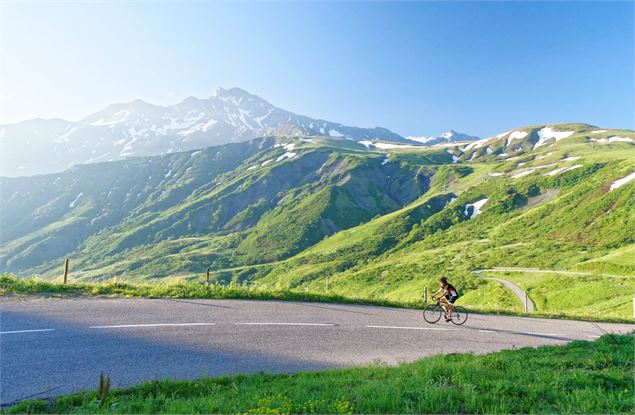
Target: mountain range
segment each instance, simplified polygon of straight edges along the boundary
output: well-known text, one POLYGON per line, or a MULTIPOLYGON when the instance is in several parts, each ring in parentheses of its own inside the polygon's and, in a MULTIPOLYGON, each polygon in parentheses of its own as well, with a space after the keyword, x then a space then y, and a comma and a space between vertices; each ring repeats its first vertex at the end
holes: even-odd
POLYGON ((35 119, 8 125, 0 125, 0 138, 3 148, 0 176, 24 176, 62 171, 72 165, 117 160, 133 156, 152 156, 196 149, 269 135, 282 136, 328 136, 356 141, 369 140, 417 144, 385 128, 359 128, 295 114, 274 106, 265 100, 238 88, 224 89, 219 87, 214 95, 206 99, 190 97, 177 104, 168 106, 158 106, 139 100, 110 106, 77 122, 54 119, 35 119))

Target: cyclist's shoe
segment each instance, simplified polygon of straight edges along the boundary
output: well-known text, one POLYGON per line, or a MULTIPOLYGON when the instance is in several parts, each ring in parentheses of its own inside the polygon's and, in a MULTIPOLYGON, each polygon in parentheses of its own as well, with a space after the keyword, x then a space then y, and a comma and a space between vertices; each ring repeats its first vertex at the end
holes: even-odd
POLYGON ((452 321, 452 317, 446 317, 445 321, 448 322, 452 321))

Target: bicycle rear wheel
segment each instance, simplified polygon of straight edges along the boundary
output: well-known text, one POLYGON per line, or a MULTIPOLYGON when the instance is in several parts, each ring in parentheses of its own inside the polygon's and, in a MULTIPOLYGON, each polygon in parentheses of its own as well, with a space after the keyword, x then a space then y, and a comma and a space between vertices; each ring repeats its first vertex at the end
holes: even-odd
POLYGON ((427 307, 423 310, 423 316, 425 321, 429 323, 433 324, 437 322, 441 319, 443 313, 443 309, 442 308, 439 304, 435 304, 435 305, 427 307))
POLYGON ((456 325, 461 325, 465 323, 467 321, 468 317, 468 313, 461 307, 455 306, 452 315, 452 320, 450 321, 456 325))

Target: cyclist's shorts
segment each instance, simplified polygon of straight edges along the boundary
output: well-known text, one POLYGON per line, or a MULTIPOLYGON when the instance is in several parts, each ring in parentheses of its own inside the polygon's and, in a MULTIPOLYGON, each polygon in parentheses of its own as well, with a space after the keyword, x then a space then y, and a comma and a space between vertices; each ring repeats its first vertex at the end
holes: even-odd
POLYGON ((452 304, 458 299, 458 296, 453 297, 449 295, 446 295, 445 297, 448 302, 452 304))

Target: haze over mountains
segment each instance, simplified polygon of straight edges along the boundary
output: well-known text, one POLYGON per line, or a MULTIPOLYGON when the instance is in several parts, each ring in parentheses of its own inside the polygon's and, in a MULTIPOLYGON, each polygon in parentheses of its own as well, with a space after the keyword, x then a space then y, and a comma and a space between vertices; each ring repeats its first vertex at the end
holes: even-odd
POLYGON ((219 88, 214 95, 206 99, 190 97, 179 103, 164 107, 137 100, 128 103, 114 104, 77 122, 54 119, 35 119, 9 125, 0 125, 0 138, 3 146, 2 165, 0 169, 0 176, 24 176, 61 171, 75 164, 117 160, 132 156, 145 156, 165 154, 196 149, 268 135, 281 136, 326 136, 357 141, 370 140, 416 144, 385 128, 359 128, 300 115, 278 108, 261 98, 238 88, 225 89, 219 88))

